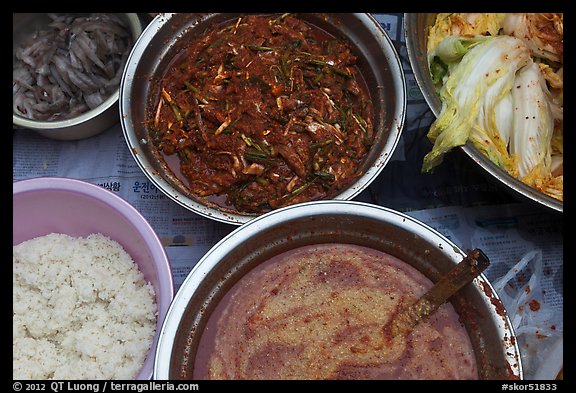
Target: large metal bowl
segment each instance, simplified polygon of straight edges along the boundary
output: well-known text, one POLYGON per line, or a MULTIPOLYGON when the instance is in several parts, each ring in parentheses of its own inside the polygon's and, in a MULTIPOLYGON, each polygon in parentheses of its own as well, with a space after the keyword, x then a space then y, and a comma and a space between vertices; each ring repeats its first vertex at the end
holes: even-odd
MULTIPOLYGON (((202 32, 211 25, 237 19, 240 14, 229 13, 215 14, 159 14, 150 23, 137 41, 129 58, 121 83, 120 104, 121 122, 125 138, 134 158, 144 173, 161 191, 178 204, 200 215, 222 222, 239 225, 253 219, 256 215, 226 209, 192 194, 182 181, 168 168, 166 163, 154 147, 145 124, 148 114, 149 94, 155 86, 157 76, 171 59, 175 52, 191 37, 202 32)), ((348 39, 359 60, 359 66, 367 82, 374 105, 375 118, 373 122, 376 136, 374 144, 361 169, 363 175, 354 183, 334 198, 344 200, 352 199, 367 187, 378 175, 390 159, 399 140, 406 113, 406 86, 400 59, 389 37, 376 20, 369 14, 338 13, 334 14, 299 14, 301 18, 322 28, 336 36, 348 39)))
MULTIPOLYGON (((165 319, 157 349, 154 368, 154 379, 191 379, 198 344, 209 317, 219 301, 234 284, 251 269, 275 255, 305 245, 324 243, 346 243, 369 247, 392 255, 415 267, 434 282, 464 258, 465 253, 449 240, 428 226, 406 215, 387 208, 355 201, 315 201, 280 209, 256 218, 233 231, 207 252, 189 274, 178 291, 165 319)), ((511 379, 523 377, 520 356, 514 333, 502 303, 485 276, 481 275, 452 298, 451 302, 467 329, 475 351, 480 379, 511 379)))
MULTIPOLYGON (((417 82, 427 103, 436 117, 440 115, 442 104, 430 75, 426 47, 428 28, 434 24, 437 13, 405 13, 404 18, 404 28, 408 57, 417 82)), ((470 158, 477 165, 491 178, 513 196, 522 200, 526 200, 548 209, 559 212, 563 212, 563 202, 549 196, 523 183, 500 168, 491 161, 469 141, 461 148, 470 158)))

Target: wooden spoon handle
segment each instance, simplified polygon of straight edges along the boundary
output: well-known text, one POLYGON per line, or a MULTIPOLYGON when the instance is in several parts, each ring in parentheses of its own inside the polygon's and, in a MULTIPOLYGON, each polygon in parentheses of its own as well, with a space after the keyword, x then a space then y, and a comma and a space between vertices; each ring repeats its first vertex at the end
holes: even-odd
POLYGON ((453 295, 478 276, 489 266, 489 259, 479 248, 472 251, 468 250, 467 254, 460 263, 459 263, 443 277, 428 291, 414 303, 404 310, 402 310, 395 316, 393 322, 389 325, 392 329, 392 336, 400 334, 408 334, 421 320, 425 320, 453 295))

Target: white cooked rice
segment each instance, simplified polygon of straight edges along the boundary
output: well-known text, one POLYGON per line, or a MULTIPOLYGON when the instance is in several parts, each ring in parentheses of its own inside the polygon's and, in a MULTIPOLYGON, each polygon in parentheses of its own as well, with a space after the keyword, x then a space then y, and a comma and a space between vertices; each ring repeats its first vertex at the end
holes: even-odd
POLYGON ((23 242, 13 247, 13 379, 133 379, 141 369, 152 343, 156 328, 157 308, 153 286, 145 281, 144 277, 130 256, 119 243, 101 234, 93 234, 83 238, 76 238, 61 234, 54 233, 23 242))

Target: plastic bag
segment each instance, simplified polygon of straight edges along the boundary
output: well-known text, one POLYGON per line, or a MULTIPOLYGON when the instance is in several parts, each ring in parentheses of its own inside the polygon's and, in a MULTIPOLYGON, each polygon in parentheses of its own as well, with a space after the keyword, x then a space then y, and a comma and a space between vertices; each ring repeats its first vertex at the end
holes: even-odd
POLYGON ((536 249, 525 254, 518 263, 501 278, 496 281, 493 286, 500 297, 506 308, 515 333, 521 356, 525 379, 533 379, 546 380, 555 379, 563 365, 563 316, 553 311, 551 307, 545 303, 540 284, 543 276, 542 250, 536 249))

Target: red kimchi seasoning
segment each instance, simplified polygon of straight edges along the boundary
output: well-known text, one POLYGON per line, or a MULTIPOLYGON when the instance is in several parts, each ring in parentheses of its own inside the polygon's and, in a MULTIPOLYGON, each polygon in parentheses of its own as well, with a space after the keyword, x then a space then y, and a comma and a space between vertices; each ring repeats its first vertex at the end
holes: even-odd
POLYGON ((260 213, 299 202, 330 198, 349 186, 362 175, 361 166, 374 141, 373 105, 349 42, 337 38, 291 14, 269 16, 248 15, 212 28, 194 39, 178 53, 159 81, 158 93, 154 96, 147 122, 150 136, 159 152, 166 158, 171 169, 190 189, 192 193, 227 208, 246 213, 260 213))

